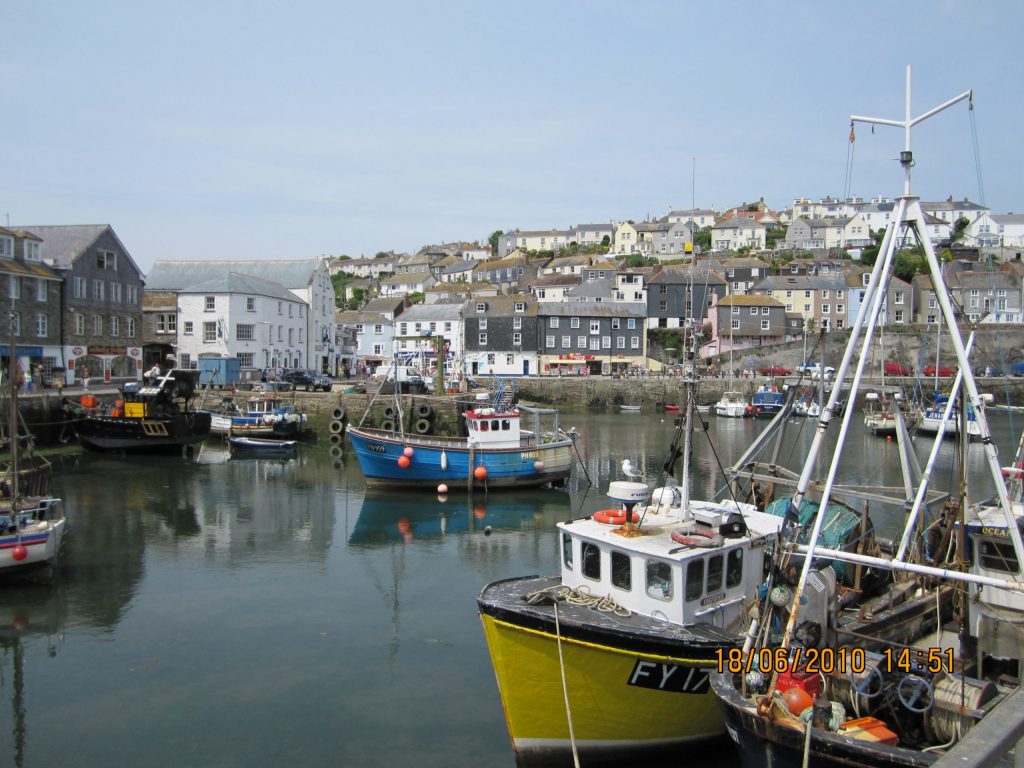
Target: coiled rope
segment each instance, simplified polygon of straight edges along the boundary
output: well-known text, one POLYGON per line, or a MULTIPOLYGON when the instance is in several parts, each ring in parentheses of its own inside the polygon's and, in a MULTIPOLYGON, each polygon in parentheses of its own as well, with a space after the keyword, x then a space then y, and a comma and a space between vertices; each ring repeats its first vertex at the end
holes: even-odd
POLYGON ((607 613, 623 618, 631 616, 630 610, 620 605, 612 598, 606 595, 593 595, 585 588, 574 589, 563 585, 558 585, 539 590, 528 595, 525 601, 531 605, 539 605, 550 601, 553 604, 559 600, 564 600, 567 604, 581 606, 602 613, 607 613))

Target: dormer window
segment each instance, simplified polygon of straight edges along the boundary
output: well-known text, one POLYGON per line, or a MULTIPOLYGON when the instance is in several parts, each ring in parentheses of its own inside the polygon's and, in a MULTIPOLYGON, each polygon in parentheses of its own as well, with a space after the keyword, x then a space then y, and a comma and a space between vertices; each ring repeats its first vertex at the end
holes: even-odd
POLYGON ((35 241, 26 240, 24 244, 25 252, 25 260, 32 262, 40 262, 41 259, 40 254, 39 243, 35 241))
POLYGON ((518 313, 525 312, 526 307, 525 302, 516 302, 515 304, 514 311, 518 313))
POLYGON ((11 259, 13 258, 14 250, 14 238, 7 236, 0 236, 0 258, 11 259))
POLYGON ((486 304, 481 302, 482 303, 477 303, 475 307, 475 311, 479 313, 482 313, 486 311, 486 304))
POLYGON ((111 251, 98 250, 96 254, 96 265, 98 269, 116 271, 117 269, 117 254, 111 251))

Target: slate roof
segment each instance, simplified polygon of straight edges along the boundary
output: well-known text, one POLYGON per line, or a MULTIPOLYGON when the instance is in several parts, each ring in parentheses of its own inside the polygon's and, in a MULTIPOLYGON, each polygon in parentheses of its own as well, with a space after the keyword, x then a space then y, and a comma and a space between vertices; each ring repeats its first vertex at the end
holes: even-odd
POLYGON ((626 317, 645 318, 647 314, 646 304, 642 303, 590 302, 585 301, 580 302, 543 302, 543 308, 538 310, 538 315, 549 316, 570 317, 574 316, 583 317, 626 317))
POLYGON ((718 306, 775 306, 780 308, 785 306, 782 302, 772 297, 760 295, 751 295, 733 295, 722 298, 718 303, 718 306))
POLYGON ((185 294, 203 293, 208 294, 244 294, 264 296, 291 301, 298 301, 296 295, 281 285, 246 274, 234 272, 230 272, 224 275, 213 276, 206 280, 182 289, 178 292, 185 294))
POLYGON ((75 260, 99 239, 108 230, 119 245, 124 254, 131 259, 128 251, 117 237, 109 223, 99 225, 42 225, 20 226, 19 229, 30 231, 42 239, 40 246, 40 255, 43 260, 62 268, 69 268, 75 260))
POLYGON ((147 276, 146 289, 180 291, 200 283, 231 272, 245 274, 292 289, 304 289, 309 286, 314 272, 320 263, 321 259, 305 259, 301 260, 221 260, 157 261, 147 276))

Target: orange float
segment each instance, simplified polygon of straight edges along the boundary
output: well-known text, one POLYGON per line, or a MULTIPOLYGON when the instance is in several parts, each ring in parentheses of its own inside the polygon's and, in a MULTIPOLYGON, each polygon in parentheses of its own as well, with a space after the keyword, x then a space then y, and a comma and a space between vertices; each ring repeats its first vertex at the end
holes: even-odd
MULTIPOLYGON (((592 519, 599 523, 611 525, 621 525, 625 524, 627 520, 627 516, 625 510, 601 510, 593 513, 592 519)), ((630 520, 633 523, 638 523, 640 519, 639 513, 633 511, 630 520)))

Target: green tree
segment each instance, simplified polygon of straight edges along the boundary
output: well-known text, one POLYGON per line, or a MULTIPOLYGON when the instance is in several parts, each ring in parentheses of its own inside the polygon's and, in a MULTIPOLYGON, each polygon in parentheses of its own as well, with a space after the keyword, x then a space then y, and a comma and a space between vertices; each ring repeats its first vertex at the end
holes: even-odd
POLYGON ((961 217, 954 223, 954 230, 951 239, 954 243, 960 240, 965 236, 965 229, 970 225, 970 221, 965 217, 961 217))
POLYGON ((711 239, 712 235, 710 227, 705 227, 697 230, 694 235, 694 244, 695 248, 698 247, 702 250, 710 250, 711 246, 711 239))
POLYGON ((499 246, 500 238, 503 233, 501 230, 495 230, 490 236, 488 240, 491 250, 492 256, 499 256, 499 246))

